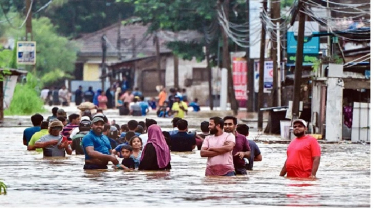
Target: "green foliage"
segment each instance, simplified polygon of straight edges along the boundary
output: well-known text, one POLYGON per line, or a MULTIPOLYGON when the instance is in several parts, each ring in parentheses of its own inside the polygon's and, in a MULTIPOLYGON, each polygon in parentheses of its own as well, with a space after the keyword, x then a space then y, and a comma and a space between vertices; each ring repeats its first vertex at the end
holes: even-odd
POLYGON ((7 194, 7 185, 2 181, 0 181, 0 194, 7 194))
POLYGON ((12 50, 4 49, 0 51, 0 68, 4 68, 9 67, 9 63, 11 62, 12 58, 12 50))
POLYGON ((180 57, 184 59, 185 60, 192 60, 194 56, 198 62, 199 62, 205 59, 205 55, 203 51, 202 50, 204 46, 204 45, 200 43, 186 42, 169 42, 168 44, 167 42, 167 47, 170 49, 180 57))
MULTIPOLYGON (((78 48, 75 42, 69 41, 66 37, 60 36, 56 33, 56 28, 47 17, 43 17, 38 19, 33 19, 33 38, 36 43, 36 70, 38 77, 56 69, 60 69, 66 72, 73 72, 74 68, 75 68, 74 64, 77 57, 76 53, 78 48)), ((16 28, 8 28, 6 32, 6 37, 12 37, 19 40, 22 40, 24 35, 24 30, 16 28)), ((16 18, 18 19, 14 19, 15 25, 20 24, 21 18, 16 18)))
POLYGON ((15 40, 14 47, 12 53, 12 57, 10 61, 9 66, 11 68, 16 69, 18 68, 17 63, 17 40, 15 40))
POLYGON ((28 73, 27 76, 27 81, 25 84, 21 84, 17 83, 10 106, 8 109, 4 110, 4 114, 7 115, 28 115, 33 114, 37 112, 45 112, 47 111, 43 108, 44 104, 42 100, 39 96, 36 90, 39 87, 40 83, 32 74, 28 73))
POLYGON ((58 81, 62 78, 69 79, 73 79, 74 77, 59 69, 55 69, 54 71, 51 71, 47 73, 42 76, 41 80, 43 84, 43 85, 47 86, 54 83, 58 81))
POLYGON ((295 0, 281 0, 281 9, 285 8, 286 7, 291 7, 294 3, 295 0))

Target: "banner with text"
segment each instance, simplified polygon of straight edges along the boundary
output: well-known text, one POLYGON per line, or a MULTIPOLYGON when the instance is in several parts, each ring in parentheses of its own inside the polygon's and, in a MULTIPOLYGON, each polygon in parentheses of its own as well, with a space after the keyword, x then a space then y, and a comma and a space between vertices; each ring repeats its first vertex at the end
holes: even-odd
MULTIPOLYGON (((273 88, 273 61, 265 61, 264 64, 264 93, 270 93, 272 88, 273 88)), ((255 83, 255 92, 258 92, 259 88, 259 67, 260 69, 259 61, 255 61, 254 63, 254 67, 255 71, 254 70, 255 77, 254 75, 255 83)))
POLYGON ((246 94, 247 88, 247 62, 245 59, 241 58, 237 58, 233 57, 232 66, 233 78, 233 82, 235 93, 235 95, 237 100, 247 100, 247 92, 246 94))

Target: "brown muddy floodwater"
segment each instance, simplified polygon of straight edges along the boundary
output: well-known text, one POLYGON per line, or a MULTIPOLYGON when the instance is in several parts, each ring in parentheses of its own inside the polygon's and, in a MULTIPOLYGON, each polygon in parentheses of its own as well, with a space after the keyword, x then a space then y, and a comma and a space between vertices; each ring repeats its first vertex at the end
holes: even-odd
POLYGON ((93 171, 83 171, 84 157, 72 155, 65 158, 43 159, 42 154, 26 151, 26 147, 22 145, 22 133, 24 128, 16 128, 0 128, 0 178, 8 185, 8 193, 0 196, 0 207, 68 207, 72 206, 99 207, 105 206, 118 207, 140 207, 144 206, 161 207, 181 206, 186 207, 241 207, 264 206, 312 206, 335 207, 370 207, 370 145, 354 144, 321 144, 322 152, 321 162, 316 181, 306 180, 293 180, 278 176, 286 157, 287 144, 271 144, 257 143, 262 152, 263 162, 254 162, 254 170, 249 172, 248 176, 226 177, 204 177, 206 158, 200 158, 199 150, 188 153, 172 153, 171 158, 172 169, 168 172, 144 172, 140 171, 128 172, 113 169, 93 171))

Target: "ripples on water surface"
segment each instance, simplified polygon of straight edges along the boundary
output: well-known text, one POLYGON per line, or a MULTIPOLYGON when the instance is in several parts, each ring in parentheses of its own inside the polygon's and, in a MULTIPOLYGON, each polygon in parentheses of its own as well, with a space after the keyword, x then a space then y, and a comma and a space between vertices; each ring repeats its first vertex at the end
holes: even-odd
POLYGON ((143 172, 139 171, 127 172, 112 169, 93 171, 83 171, 84 157, 72 155, 65 158, 43 159, 42 155, 35 152, 26 151, 22 143, 22 133, 25 128, 0 128, 0 163, 1 173, 0 177, 8 186, 8 194, 0 196, 0 206, 17 207, 58 206, 74 206, 81 205, 98 207, 103 206, 134 206, 171 207, 175 206, 192 207, 201 207, 228 206, 232 207, 257 206, 310 206, 345 207, 370 207, 370 145, 352 144, 321 144, 322 150, 321 162, 316 181, 287 179, 278 176, 286 157, 286 144, 268 144, 258 143, 263 156, 263 161, 254 163, 254 171, 248 171, 249 175, 245 176, 229 177, 204 177, 206 160, 200 157, 198 150, 188 153, 172 153, 171 164, 173 169, 169 172, 143 172))

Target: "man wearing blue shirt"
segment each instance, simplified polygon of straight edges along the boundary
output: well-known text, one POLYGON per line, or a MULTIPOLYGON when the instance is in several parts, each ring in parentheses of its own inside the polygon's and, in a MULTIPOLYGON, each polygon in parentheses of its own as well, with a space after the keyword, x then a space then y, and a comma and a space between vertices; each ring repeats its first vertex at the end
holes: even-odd
POLYGON ((148 102, 145 102, 144 100, 144 96, 140 96, 140 100, 139 105, 141 108, 141 110, 142 116, 146 116, 149 111, 149 107, 148 102))
POLYGON ((23 135, 23 144, 26 146, 28 146, 28 144, 31 139, 31 138, 34 134, 35 133, 40 131, 41 129, 40 125, 44 118, 43 116, 37 113, 32 116, 31 115, 31 119, 33 126, 34 127, 27 128, 24 130, 23 135))
POLYGON ((110 142, 107 136, 103 135, 104 125, 105 124, 103 114, 98 114, 93 117, 92 122, 91 131, 82 139, 82 143, 83 149, 85 156, 85 162, 84 169, 107 169, 107 165, 110 160, 116 166, 119 162, 115 156, 111 154, 111 147, 110 142))

